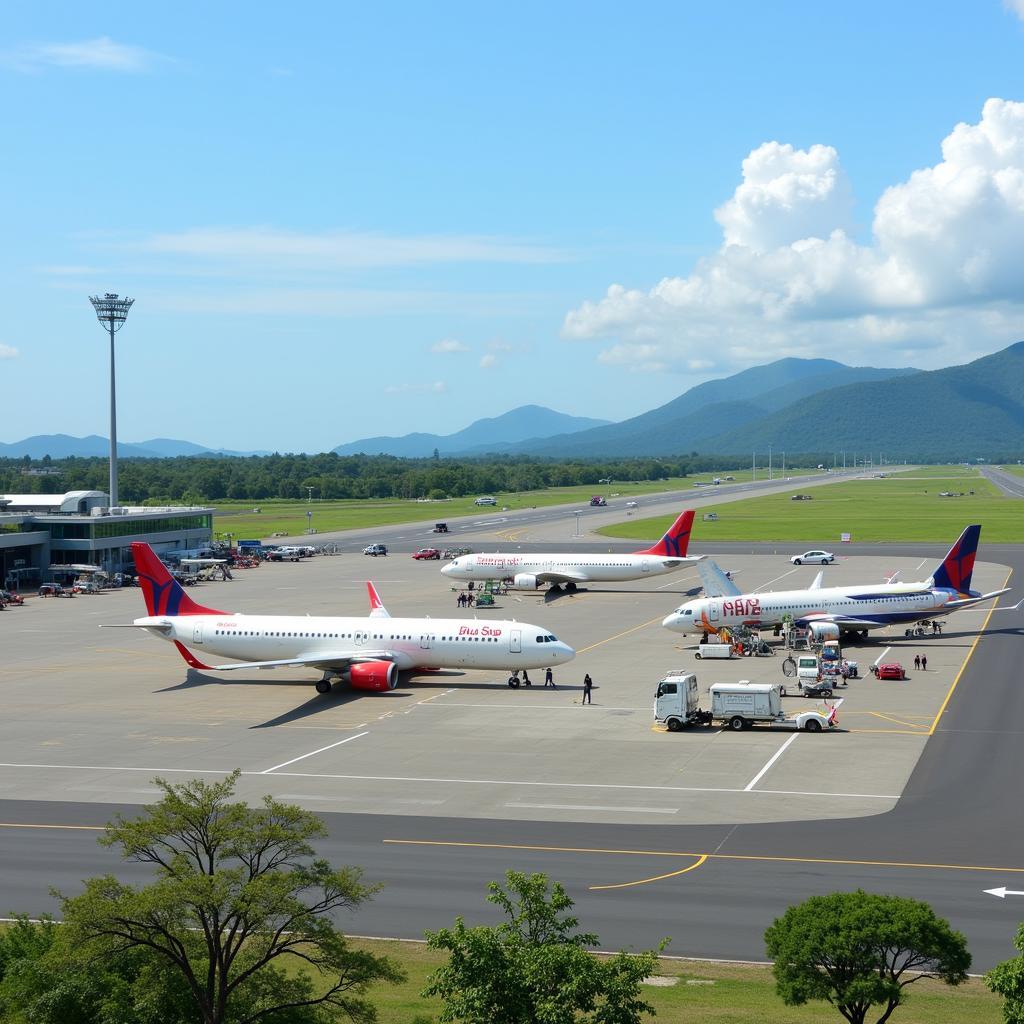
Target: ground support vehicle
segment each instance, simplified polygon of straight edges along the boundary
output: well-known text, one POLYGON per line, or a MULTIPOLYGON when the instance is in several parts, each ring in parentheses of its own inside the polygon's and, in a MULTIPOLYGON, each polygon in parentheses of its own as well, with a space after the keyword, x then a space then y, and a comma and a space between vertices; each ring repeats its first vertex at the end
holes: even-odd
POLYGON ((437 522, 432 531, 434 533, 448 533, 449 529, 446 522, 437 522))
POLYGON ((741 731, 759 723, 778 729, 818 732, 832 728, 837 724, 836 709, 841 702, 837 702, 824 713, 813 709, 788 718, 782 710, 781 687, 777 684, 757 684, 744 680, 734 684, 713 684, 710 688, 712 720, 726 724, 732 731, 741 731))
POLYGON ((594 495, 590 500, 590 505, 596 507, 605 507, 607 503, 606 499, 602 496, 598 495, 594 495))
POLYGON ((737 656, 734 646, 730 643, 700 643, 697 648, 696 657, 699 659, 728 659, 737 656))
POLYGON ((674 732, 691 725, 706 726, 711 724, 712 718, 711 713, 700 708, 697 681, 695 674, 682 671, 670 671, 658 685, 654 703, 654 717, 656 721, 665 725, 669 731, 674 732))
POLYGON ((42 584, 39 589, 39 597, 75 597, 73 589, 65 589, 60 583, 49 583, 47 584, 42 584))
POLYGON ((375 557, 380 556, 387 556, 388 552, 387 546, 379 543, 367 545, 363 550, 363 554, 375 557))
POLYGON ((0 589, 0 607, 11 605, 24 605, 24 599, 20 594, 9 591, 5 589, 0 589))
POLYGON ((900 663, 896 662, 892 662, 873 665, 871 670, 877 679, 905 681, 907 678, 905 671, 900 663))
POLYGON ((424 548, 417 551, 412 554, 413 559, 418 560, 438 560, 441 558, 441 554, 440 550, 433 548, 424 548))

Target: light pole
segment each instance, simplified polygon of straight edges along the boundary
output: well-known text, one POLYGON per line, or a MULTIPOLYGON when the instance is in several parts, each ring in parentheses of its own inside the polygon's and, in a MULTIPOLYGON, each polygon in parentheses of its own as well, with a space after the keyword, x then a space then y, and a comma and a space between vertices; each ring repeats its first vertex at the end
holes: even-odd
POLYGON ((121 298, 115 293, 106 293, 102 298, 98 296, 90 296, 90 301, 94 307, 98 320, 109 331, 110 341, 110 448, 109 471, 109 495, 110 507, 118 506, 116 414, 115 357, 115 343, 114 336, 124 323, 135 299, 121 298))
POLYGON ((307 499, 307 503, 311 503, 311 499, 312 491, 316 488, 307 485, 306 487, 308 494, 307 499))
POLYGON ((772 459, 772 453, 773 445, 769 443, 768 448, 769 455, 768 470, 768 478, 770 482, 773 478, 772 459))

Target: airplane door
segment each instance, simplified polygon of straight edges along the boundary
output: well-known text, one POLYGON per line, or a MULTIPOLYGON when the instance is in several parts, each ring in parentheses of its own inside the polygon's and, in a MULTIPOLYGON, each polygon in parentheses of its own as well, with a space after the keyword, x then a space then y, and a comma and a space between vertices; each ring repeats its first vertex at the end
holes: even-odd
POLYGON ((719 607, 716 601, 711 601, 709 607, 709 619, 712 623, 716 623, 719 619, 719 607))
POLYGON ((645 558, 641 560, 641 571, 644 573, 650 573, 650 564, 649 559, 645 558))
POLYGON ((353 639, 357 645, 362 646, 368 638, 368 633, 365 631, 356 631, 353 635, 353 639))
POLYGON ((512 629, 510 632, 510 653, 522 653, 521 636, 521 630, 517 629, 512 629))
POLYGON ((203 627, 201 623, 194 624, 193 633, 193 644, 199 645, 203 645, 203 627))
POLYGON ((422 634, 420 637, 420 648, 422 649, 429 650, 431 646, 431 638, 429 634, 422 634))

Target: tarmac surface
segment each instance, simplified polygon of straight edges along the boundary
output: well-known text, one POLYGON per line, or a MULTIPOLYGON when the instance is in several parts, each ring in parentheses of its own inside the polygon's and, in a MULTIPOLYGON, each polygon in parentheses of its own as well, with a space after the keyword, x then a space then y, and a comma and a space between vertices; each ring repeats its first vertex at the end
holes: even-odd
MULTIPOLYGON (((762 959, 764 928, 786 907, 814 893, 861 887, 924 898, 968 935, 978 970, 1008 955, 1024 905, 983 892, 999 886, 1024 891, 1024 837, 1017 809, 1024 697, 1017 685, 1022 613, 973 609, 949 618, 943 635, 908 641, 899 630, 850 648, 863 673, 880 655, 910 666, 908 683, 854 680, 842 696, 839 732, 817 735, 707 729, 670 735, 653 727, 651 705, 657 680, 670 668, 694 669, 702 687, 725 679, 781 680, 781 657, 703 663, 693 660, 692 641, 661 629, 660 619, 698 584, 692 570, 640 583, 583 588, 574 595, 510 594, 479 617, 514 617, 543 625, 578 649, 578 659, 556 672, 557 690, 507 688, 500 673, 433 674, 405 682, 389 695, 314 694, 314 673, 260 673, 242 680, 190 672, 168 644, 124 630, 98 631, 98 623, 127 622, 142 611, 138 590, 29 603, 0 615, 3 707, 0 739, 0 908, 38 913, 51 907, 48 885, 74 892, 81 878, 112 869, 116 861, 95 843, 96 830, 118 810, 129 813, 156 795, 151 778, 219 777, 240 766, 239 794, 251 799, 268 792, 324 813, 332 834, 321 851, 335 861, 362 865, 386 889, 344 927, 355 933, 415 937, 464 913, 469 921, 490 920, 485 884, 511 867, 544 871, 566 883, 584 924, 611 946, 650 946, 669 935, 676 955, 762 959), (578 704, 585 670, 597 682, 592 708, 578 704), (913 653, 927 653, 928 671, 913 671, 913 653)), ((385 560, 350 555, 262 567, 192 592, 202 602, 254 612, 361 614, 369 572, 393 614, 453 614, 455 595, 436 564, 394 554, 385 560)), ((906 580, 925 577, 945 547, 843 545, 828 583, 879 581, 898 568, 906 580)), ((742 587, 782 589, 811 580, 818 569, 789 565, 795 546, 720 545, 720 564, 737 571, 742 587)), ((983 544, 974 584, 992 590, 1024 568, 1024 548, 983 544)), ((518 543, 566 549, 576 516, 546 509, 544 521, 514 524, 518 543)), ((476 521, 472 544, 498 544, 505 525, 476 521)), ((401 526, 373 532, 394 546, 401 526)), ((572 542, 627 550, 604 539, 572 542)), ((793 711, 813 702, 789 696, 793 711)), ((427 543, 413 532, 408 548, 427 543)))
POLYGON ((1015 498, 1024 498, 1024 477, 1008 473, 998 468, 989 466, 978 466, 981 475, 1000 490, 1004 496, 1015 498))

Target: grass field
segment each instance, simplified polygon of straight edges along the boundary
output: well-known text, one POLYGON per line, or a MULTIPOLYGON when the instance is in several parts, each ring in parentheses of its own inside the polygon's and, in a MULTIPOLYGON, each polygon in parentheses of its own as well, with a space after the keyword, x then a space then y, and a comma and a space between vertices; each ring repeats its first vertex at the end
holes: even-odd
MULTIPOLYGON (((663 960, 661 974, 679 979, 669 987, 645 986, 643 995, 658 1011, 653 1021, 674 1024, 685 1021, 717 1022, 723 1024, 801 1024, 832 1024, 841 1019, 835 1010, 823 1003, 796 1008, 786 1007, 775 994, 773 976, 767 967, 663 960)), ((1001 1020, 1001 1000, 990 992, 980 980, 973 979, 956 990, 928 981, 913 984, 909 1002, 895 1011, 891 1020, 903 1024, 996 1024, 1001 1020)), ((418 997, 429 973, 443 962, 443 954, 416 943, 359 942, 352 944, 391 956, 400 962, 410 977, 402 986, 380 986, 371 993, 381 1024, 408 1024, 418 1016, 437 1021, 441 1004, 418 997)))
MULTIPOLYGON (((308 523, 320 534, 331 532, 428 520, 441 521, 467 515, 486 517, 503 508, 514 510, 578 502, 585 505, 596 494, 629 498, 693 488, 695 482, 711 483, 715 473, 649 482, 614 482, 610 485, 584 485, 515 493, 494 493, 498 506, 477 507, 474 496, 433 502, 392 499, 370 499, 327 501, 220 501, 215 504, 214 537, 221 540, 228 532, 236 543, 238 539, 267 539, 278 533, 296 536, 304 533, 308 523), (313 516, 307 520, 307 511, 313 516)), ((723 471, 718 476, 731 475, 738 482, 751 480, 751 471, 723 471)), ((787 475, 799 476, 818 472, 812 469, 787 471, 787 475)), ((764 479, 768 470, 757 469, 757 479, 764 479)))
MULTIPOLYGON (((795 541, 838 545, 841 533, 850 532, 853 541, 919 541, 952 543, 967 524, 979 523, 983 525, 982 543, 1024 542, 1024 501, 1005 497, 972 470, 963 475, 921 478, 915 474, 851 481, 814 489, 812 501, 791 502, 789 493, 747 499, 702 509, 701 513, 715 512, 719 520, 696 522, 693 537, 699 542, 732 541, 795 541), (939 491, 963 492, 964 497, 940 498, 939 491)), ((621 523, 601 531, 604 535, 634 539, 657 538, 670 526, 671 516, 621 523)))
POLYGON ((1020 476, 1024 476, 1024 466, 1020 465, 1005 465, 1000 468, 1009 473, 1020 476))
POLYGON ((311 525, 318 533, 398 524, 416 521, 442 520, 469 515, 487 517, 504 507, 514 510, 576 502, 586 504, 593 495, 635 497, 692 487, 693 479, 671 478, 667 480, 635 483, 615 482, 611 485, 588 485, 515 493, 494 493, 498 506, 479 507, 474 505, 475 496, 432 502, 392 499, 370 499, 327 501, 217 501, 214 525, 215 537, 230 532, 234 539, 265 539, 278 532, 294 535, 301 535, 307 529, 307 512, 312 512, 311 525), (261 511, 254 514, 253 507, 258 506, 261 511))

